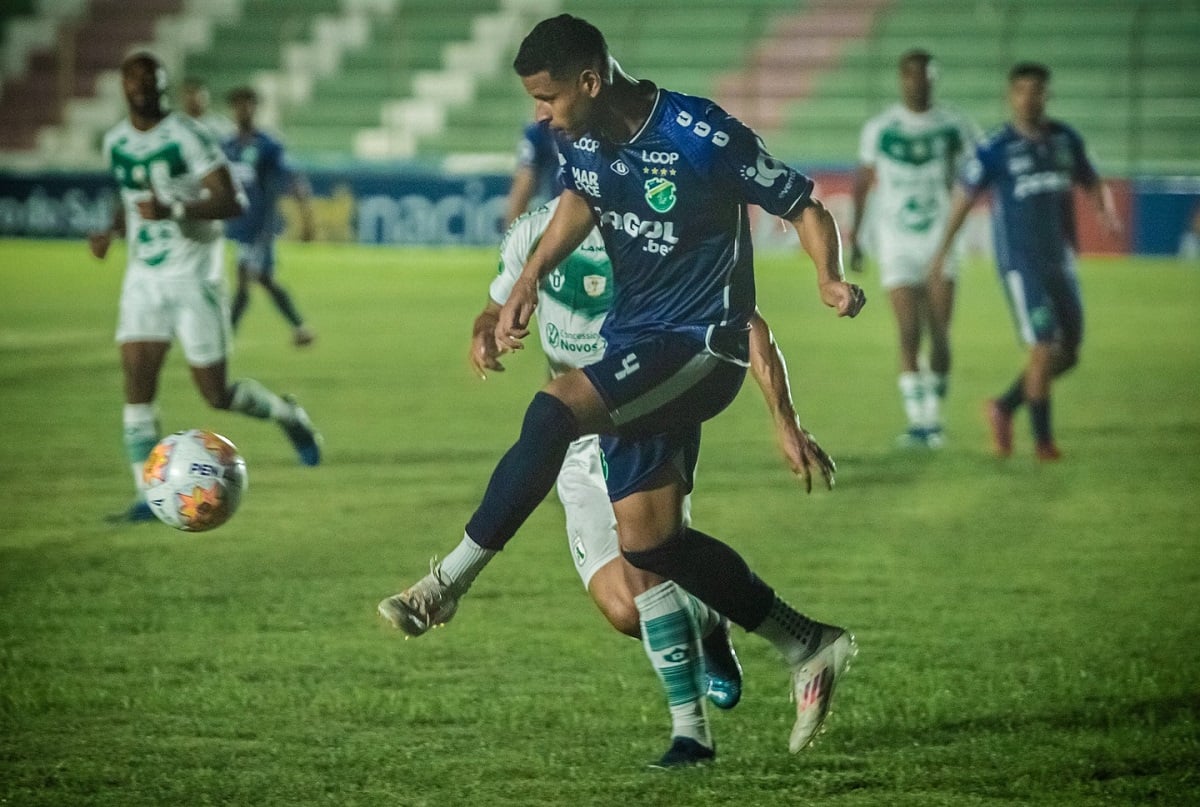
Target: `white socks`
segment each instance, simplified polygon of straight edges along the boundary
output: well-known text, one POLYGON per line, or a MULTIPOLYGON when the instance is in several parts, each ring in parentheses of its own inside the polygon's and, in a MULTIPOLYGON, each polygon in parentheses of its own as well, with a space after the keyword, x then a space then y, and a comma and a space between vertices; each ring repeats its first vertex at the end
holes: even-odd
POLYGON ((819 647, 821 636, 826 625, 812 620, 797 612, 777 596, 768 615, 753 632, 771 642, 782 654, 789 665, 794 667, 809 658, 819 647))
POLYGON ((462 541, 440 563, 440 579, 460 595, 466 592, 479 574, 498 552, 482 548, 464 533, 462 541))
POLYGON ((233 395, 230 405, 230 410, 261 419, 270 419, 276 421, 286 421, 291 415, 292 407, 280 397, 255 380, 251 379, 240 379, 233 384, 233 395))
POLYGON ((941 404, 946 395, 948 380, 945 374, 925 372, 903 372, 899 375, 898 384, 906 417, 910 427, 935 431, 941 429, 941 404))
POLYGON ((130 465, 138 498, 144 498, 143 481, 142 475, 144 463, 159 440, 159 429, 156 406, 152 403, 143 404, 125 404, 123 411, 123 442, 130 465))
POLYGON ((713 745, 705 708, 705 684, 700 635, 680 592, 673 582, 666 581, 635 597, 639 612, 644 647, 666 693, 673 724, 672 737, 690 737, 710 749, 713 745))

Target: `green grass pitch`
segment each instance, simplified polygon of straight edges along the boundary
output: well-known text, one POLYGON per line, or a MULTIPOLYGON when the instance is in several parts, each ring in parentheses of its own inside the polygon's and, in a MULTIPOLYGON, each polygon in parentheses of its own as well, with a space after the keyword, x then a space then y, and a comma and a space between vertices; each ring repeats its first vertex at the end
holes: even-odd
POLYGON ((696 525, 729 541, 802 611, 853 627, 862 646, 819 744, 797 757, 785 752, 791 719, 785 669, 765 641, 736 632, 748 682, 741 706, 713 716, 719 754, 714 767, 666 774, 645 768, 668 744, 665 703, 638 644, 612 633, 586 598, 572 567, 553 496, 475 586, 452 625, 407 643, 377 620, 374 604, 424 574, 429 558, 452 547, 545 371, 536 346, 508 360, 509 371, 481 383, 466 369, 466 338, 495 266, 494 252, 283 245, 280 272, 320 337, 310 350, 292 349, 284 323, 261 293, 254 295, 231 371, 297 394, 325 435, 325 465, 303 469, 274 425, 205 409, 174 350, 161 382, 163 428, 210 427, 234 439, 249 463, 250 487, 239 514, 216 532, 189 536, 157 524, 114 528, 101 517, 126 505, 131 490, 120 444, 120 378, 112 334, 123 256, 93 262, 80 243, 2 242, 0 252, 0 805, 58 805, 799 805, 1195 804, 1200 801, 1200 530, 1200 273, 1174 262, 1104 259, 1081 264, 1088 318, 1083 364, 1057 387, 1054 417, 1065 461, 1039 467, 1022 416, 1016 456, 1004 463, 989 457, 980 403, 1009 383, 1022 359, 991 267, 972 264, 960 283, 947 447, 936 455, 898 452, 891 443, 901 428, 891 314, 873 273, 862 279, 872 301, 857 321, 838 320, 817 303, 812 272, 795 257, 760 256, 759 302, 786 353, 802 419, 840 464, 836 491, 803 495, 782 464, 752 381, 731 408, 707 426, 695 502, 696 525))

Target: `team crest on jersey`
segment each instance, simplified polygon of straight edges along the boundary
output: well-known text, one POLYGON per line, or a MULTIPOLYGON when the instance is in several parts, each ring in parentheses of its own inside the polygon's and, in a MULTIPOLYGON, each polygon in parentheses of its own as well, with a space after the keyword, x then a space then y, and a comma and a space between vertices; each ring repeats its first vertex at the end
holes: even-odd
POLYGON ((647 179, 644 184, 645 192, 645 199, 652 209, 659 213, 665 213, 671 210, 676 202, 676 187, 674 183, 662 177, 647 179))
POLYGON ((582 278, 584 291, 590 297, 600 297, 605 291, 607 283, 607 278, 602 275, 587 275, 582 278))

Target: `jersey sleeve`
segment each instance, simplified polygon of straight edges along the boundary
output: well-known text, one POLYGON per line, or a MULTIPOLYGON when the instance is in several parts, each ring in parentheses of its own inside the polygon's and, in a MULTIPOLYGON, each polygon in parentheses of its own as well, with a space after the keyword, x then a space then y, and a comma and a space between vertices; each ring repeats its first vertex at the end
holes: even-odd
POLYGON ((997 177, 997 161, 996 150, 993 146, 994 140, 990 142, 977 145, 970 154, 959 174, 959 181, 962 187, 970 193, 975 194, 981 192, 994 183, 997 177))
POLYGON ((525 127, 523 131, 522 136, 518 142, 516 151, 517 165, 521 168, 534 168, 537 161, 538 148, 534 138, 536 132, 535 128, 536 124, 525 127))
POLYGON ((877 161, 877 147, 879 140, 879 119, 872 119, 865 124, 860 135, 858 154, 858 161, 860 165, 874 167, 877 161))
POLYGON ((497 273, 489 288, 489 295, 492 300, 502 305, 506 302, 536 243, 536 237, 541 234, 535 232, 534 217, 527 215, 518 218, 509 229, 501 243, 497 273))
POLYGON ((190 172, 199 179, 206 176, 218 167, 228 163, 216 137, 206 130, 202 130, 199 126, 184 125, 180 138, 180 147, 190 172))
POLYGON ((1081 135, 1073 129, 1068 129, 1073 160, 1071 177, 1074 182, 1084 186, 1094 185, 1099 179, 1099 175, 1087 151, 1085 144, 1081 135))
POLYGON ((814 185, 813 180, 773 157, 767 150, 762 140, 749 128, 735 118, 714 107, 715 112, 710 139, 715 157, 714 166, 744 201, 758 206, 775 216, 786 217, 799 208, 803 202, 810 198, 814 185))

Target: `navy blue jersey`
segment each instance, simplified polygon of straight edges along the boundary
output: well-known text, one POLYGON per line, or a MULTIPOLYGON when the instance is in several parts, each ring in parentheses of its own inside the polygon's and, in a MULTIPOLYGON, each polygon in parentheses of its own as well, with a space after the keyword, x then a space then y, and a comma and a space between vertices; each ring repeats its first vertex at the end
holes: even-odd
POLYGON ((559 146, 549 127, 548 122, 535 122, 527 126, 518 145, 517 154, 518 166, 532 170, 534 177, 534 192, 527 209, 536 209, 558 195, 563 188, 559 178, 559 146))
POLYGON ((226 232, 229 237, 245 244, 272 237, 280 231, 282 223, 278 213, 278 199, 289 191, 294 180, 294 172, 286 157, 282 143, 264 132, 256 131, 248 140, 243 140, 237 133, 223 140, 221 146, 230 163, 233 174, 244 188, 248 201, 247 208, 241 216, 227 221, 226 232))
POLYGON ((988 188, 993 191, 992 211, 998 266, 1005 271, 1037 271, 1045 267, 1060 269, 1076 245, 1072 184, 1090 185, 1098 181, 1098 175, 1086 154, 1082 138, 1075 130, 1058 121, 1049 121, 1046 133, 1038 140, 1028 139, 1009 123, 976 148, 975 156, 964 168, 961 181, 969 192, 978 192, 988 188))
POLYGON ((753 259, 746 203, 758 205, 778 217, 792 215, 811 194, 813 181, 770 156, 758 136, 708 99, 659 90, 652 111, 640 130, 625 144, 608 143, 591 134, 560 146, 564 186, 588 199, 612 263, 614 283, 612 307, 601 331, 612 350, 656 331, 685 331, 705 343, 711 353, 743 363, 747 360, 749 320, 755 305, 753 259))

